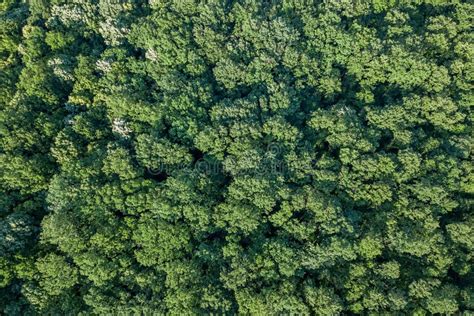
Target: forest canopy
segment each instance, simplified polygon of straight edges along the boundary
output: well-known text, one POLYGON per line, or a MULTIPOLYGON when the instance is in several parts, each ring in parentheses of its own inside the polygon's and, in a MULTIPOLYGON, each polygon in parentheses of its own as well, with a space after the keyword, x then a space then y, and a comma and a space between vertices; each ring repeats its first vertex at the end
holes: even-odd
POLYGON ((222 0, 2 0, 0 10, 0 315, 170 314, 273 315, 406 314, 412 315, 474 313, 474 172, 473 153, 474 5, 472 1, 412 0, 318 0, 240 1, 222 0))

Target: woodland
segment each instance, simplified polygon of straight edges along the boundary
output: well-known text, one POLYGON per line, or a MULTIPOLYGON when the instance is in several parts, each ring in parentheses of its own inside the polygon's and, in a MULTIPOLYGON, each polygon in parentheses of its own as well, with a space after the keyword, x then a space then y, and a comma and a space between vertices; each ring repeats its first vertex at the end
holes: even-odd
POLYGON ((474 162, 473 158, 474 2, 455 0, 57 0, 1 0, 0 5, 0 315, 474 315, 474 162))

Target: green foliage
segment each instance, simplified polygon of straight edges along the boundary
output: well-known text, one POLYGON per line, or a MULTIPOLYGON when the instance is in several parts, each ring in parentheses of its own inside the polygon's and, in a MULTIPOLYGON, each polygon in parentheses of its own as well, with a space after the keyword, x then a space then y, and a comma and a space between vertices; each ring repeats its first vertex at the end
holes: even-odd
POLYGON ((119 1, 9 0, 0 2, 0 315, 166 314, 177 315, 209 314, 294 315, 383 314, 468 314, 474 312, 474 176, 472 127, 474 38, 472 30, 473 4, 467 1, 261 1, 129 0, 119 1))

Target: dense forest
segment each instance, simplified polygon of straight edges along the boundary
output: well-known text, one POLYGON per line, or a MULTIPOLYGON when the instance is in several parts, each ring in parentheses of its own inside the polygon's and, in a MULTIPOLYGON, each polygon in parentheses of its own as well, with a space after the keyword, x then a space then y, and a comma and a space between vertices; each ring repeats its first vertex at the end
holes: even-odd
POLYGON ((418 0, 279 0, 207 0, 1 0, 0 13, 0 314, 9 315, 154 315, 158 314, 271 315, 404 314, 412 315, 474 313, 474 170, 473 155, 474 3, 470 1, 418 0))

